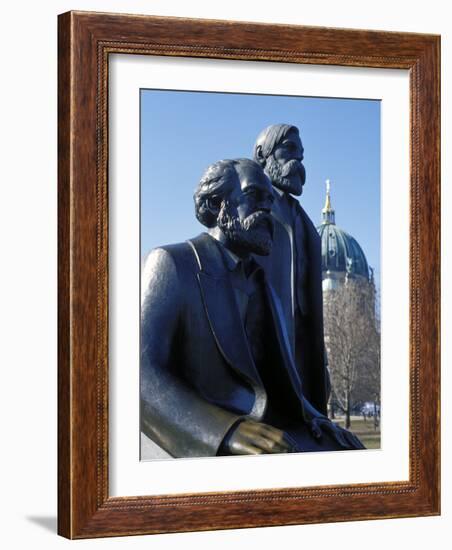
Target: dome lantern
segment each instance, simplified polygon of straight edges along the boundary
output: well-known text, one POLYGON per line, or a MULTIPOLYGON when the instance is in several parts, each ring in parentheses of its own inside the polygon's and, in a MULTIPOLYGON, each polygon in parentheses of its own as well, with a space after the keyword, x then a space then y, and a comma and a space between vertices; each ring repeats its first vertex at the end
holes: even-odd
POLYGON ((330 188, 331 181, 328 178, 326 181, 326 196, 325 205, 322 211, 322 224, 335 224, 335 212, 331 205, 330 188))

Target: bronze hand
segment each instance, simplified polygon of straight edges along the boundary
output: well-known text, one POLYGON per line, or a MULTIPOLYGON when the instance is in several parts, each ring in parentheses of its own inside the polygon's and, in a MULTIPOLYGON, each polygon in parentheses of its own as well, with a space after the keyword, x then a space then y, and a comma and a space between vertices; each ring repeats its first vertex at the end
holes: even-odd
POLYGON ((285 438, 284 432, 269 425, 251 420, 245 420, 239 424, 231 436, 228 443, 228 449, 231 454, 237 455, 258 454, 281 453, 291 452, 292 448, 288 441, 285 438))

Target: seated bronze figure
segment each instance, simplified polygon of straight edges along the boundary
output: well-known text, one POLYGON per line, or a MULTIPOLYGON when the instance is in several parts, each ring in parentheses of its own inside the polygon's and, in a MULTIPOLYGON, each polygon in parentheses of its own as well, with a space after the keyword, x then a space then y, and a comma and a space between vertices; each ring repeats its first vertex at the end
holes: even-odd
POLYGON ((195 210, 198 219, 208 231, 186 242, 162 247, 152 251, 145 264, 142 281, 141 358, 141 430, 173 457, 196 457, 221 455, 275 453, 356 449, 365 448, 351 432, 338 427, 312 405, 304 396, 302 374, 295 362, 281 303, 258 259, 271 253, 274 226, 271 210, 275 199, 272 184, 258 163, 247 159, 218 161, 207 169, 195 192, 195 210))

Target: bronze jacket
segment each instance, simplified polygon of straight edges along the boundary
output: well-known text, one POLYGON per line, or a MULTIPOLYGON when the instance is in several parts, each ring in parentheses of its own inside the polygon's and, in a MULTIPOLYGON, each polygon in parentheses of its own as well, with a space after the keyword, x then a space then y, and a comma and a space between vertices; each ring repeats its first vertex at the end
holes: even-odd
POLYGON ((280 300, 291 347, 299 373, 303 381, 303 395, 317 410, 326 415, 330 386, 324 342, 321 256, 321 244, 319 234, 309 217, 296 199, 288 194, 275 191, 276 198, 272 211, 275 224, 272 251, 268 257, 255 258, 265 270, 269 281, 280 300))
MULTIPOLYGON (((225 435, 233 424, 242 418, 263 419, 267 404, 267 396, 251 356, 224 258, 217 242, 209 235, 204 233, 193 240, 156 249, 147 258, 142 277, 141 360, 141 428, 144 433, 174 457, 215 456, 225 435)), ((275 367, 275 376, 284 377, 293 407, 293 419, 304 419, 304 402, 300 376, 295 366, 279 300, 270 285, 266 284, 267 297, 271 310, 281 358, 280 364, 275 367)))

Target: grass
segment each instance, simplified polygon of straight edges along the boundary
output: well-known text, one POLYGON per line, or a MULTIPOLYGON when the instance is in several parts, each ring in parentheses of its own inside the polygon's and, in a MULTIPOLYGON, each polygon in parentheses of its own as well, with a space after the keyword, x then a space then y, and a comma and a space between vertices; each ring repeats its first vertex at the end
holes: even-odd
MULTIPOLYGON (((352 416, 351 419, 351 425, 350 429, 362 442, 367 449, 379 449, 381 439, 380 430, 379 426, 375 431, 373 423, 373 418, 369 418, 365 422, 362 417, 352 416)), ((342 427, 345 427, 345 417, 335 417, 334 422, 342 427)))

